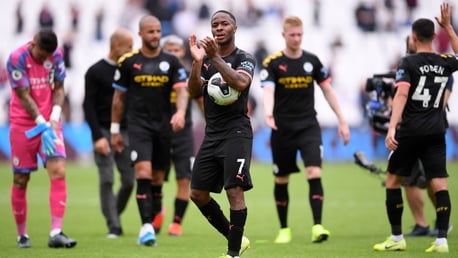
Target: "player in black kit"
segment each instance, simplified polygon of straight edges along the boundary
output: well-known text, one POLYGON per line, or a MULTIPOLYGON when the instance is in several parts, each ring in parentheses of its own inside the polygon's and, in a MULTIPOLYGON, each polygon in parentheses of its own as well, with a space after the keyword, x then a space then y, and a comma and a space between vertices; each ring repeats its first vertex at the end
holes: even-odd
MULTIPOLYGON (((190 183, 192 172, 192 167, 195 157, 192 115, 192 101, 189 101, 185 117, 186 121, 183 129, 173 134, 172 139, 171 157, 175 170, 175 176, 177 185, 176 196, 174 202, 174 211, 172 219, 172 223, 168 226, 168 234, 174 236, 182 236, 182 230, 181 224, 188 206, 190 195, 190 183)), ((186 54, 186 49, 184 44, 184 40, 174 34, 161 38, 161 46, 164 50, 176 55, 179 59, 183 61, 186 54)), ((153 226, 156 232, 160 230, 165 212, 164 205, 161 213, 156 216, 153 222, 153 226)), ((175 92, 172 92, 170 101, 172 104, 172 110, 175 110, 176 96, 175 92)), ((194 99, 202 111, 203 109, 200 94, 194 99)), ((168 181, 172 167, 167 167, 165 180, 168 181)))
POLYGON ((161 23, 156 17, 148 15, 140 18, 139 29, 139 34, 142 40, 141 48, 125 55, 119 59, 113 85, 115 92, 113 99, 111 133, 111 141, 115 151, 122 151, 122 137, 119 131, 119 124, 124 105, 127 105, 127 124, 131 150, 131 159, 134 164, 137 182, 136 198, 140 214, 142 226, 139 234, 138 243, 142 245, 154 245, 156 241, 155 233, 151 223, 155 215, 160 212, 162 204, 162 187, 166 169, 169 165, 172 130, 179 131, 184 127, 186 109, 188 101, 188 93, 186 87, 186 71, 177 57, 160 49, 161 29, 161 23), (176 105, 177 111, 172 115, 170 100, 172 89, 176 91, 176 105))
MULTIPOLYGON (((412 25, 412 32, 411 36, 415 44, 417 53, 409 55, 401 59, 396 74, 396 92, 393 100, 391 117, 385 143, 387 148, 391 151, 388 162, 386 182, 386 209, 391 228, 391 234, 384 242, 374 245, 374 251, 393 251, 406 249, 406 242, 402 233, 402 223, 403 202, 401 189, 402 176, 409 176, 413 166, 419 158, 423 164, 426 178, 431 186, 436 199, 436 221, 438 229, 438 235, 433 245, 424 251, 429 252, 448 253, 447 234, 451 211, 451 202, 448 190, 447 181, 445 137, 446 127, 446 121, 444 117, 444 94, 447 82, 451 74, 458 69, 458 56, 446 54, 436 54, 433 49, 433 41, 435 34, 433 21, 423 18, 415 21, 412 25)), ((441 18, 436 18, 440 26, 444 28, 450 40, 454 52, 458 54, 458 40, 450 21, 450 8, 448 4, 441 4, 441 18)))
POLYGON ((212 37, 205 37, 197 42, 196 35, 191 35, 189 39, 190 50, 193 60, 190 77, 188 83, 191 95, 196 96, 202 94, 204 98, 204 109, 206 125, 204 140, 196 157, 191 184, 191 198, 204 216, 214 228, 218 230, 228 241, 228 251, 221 257, 237 257, 249 247, 249 240, 243 236, 244 228, 247 217, 247 207, 245 201, 244 192, 253 187, 249 170, 252 150, 253 135, 247 107, 250 84, 252 80, 256 62, 253 56, 235 46, 236 20, 233 14, 224 10, 219 10, 211 16, 211 27, 212 37), (209 98, 206 84, 211 76, 219 71, 227 84, 240 92, 239 98, 232 104, 225 106, 218 105, 209 98), (210 192, 220 193, 224 187, 230 204, 230 219, 228 220, 222 211, 218 203, 210 196, 210 192))
POLYGON ((316 55, 301 49, 303 30, 302 22, 299 17, 291 16, 284 19, 282 35, 285 41, 285 49, 272 54, 263 61, 263 68, 260 73, 261 83, 263 90, 264 109, 267 125, 272 128, 271 137, 271 145, 275 177, 274 196, 281 228, 274 242, 280 244, 288 243, 292 240, 291 231, 287 223, 287 216, 289 200, 288 187, 290 175, 300 171, 296 163, 297 152, 300 151, 305 166, 306 174, 309 185, 309 200, 311 207, 313 219, 312 236, 312 242, 318 243, 328 239, 330 232, 322 226, 323 189, 321 179, 322 151, 322 142, 321 129, 316 117, 314 83, 318 84, 326 100, 338 118, 338 132, 346 146, 350 137, 349 129, 341 111, 336 95, 330 83, 331 79, 327 70, 316 55))

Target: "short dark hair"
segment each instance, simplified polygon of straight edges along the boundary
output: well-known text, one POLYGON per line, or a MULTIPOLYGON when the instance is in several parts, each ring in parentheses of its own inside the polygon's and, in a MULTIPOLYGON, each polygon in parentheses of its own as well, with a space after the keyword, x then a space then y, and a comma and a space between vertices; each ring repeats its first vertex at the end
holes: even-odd
POLYGON ((56 34, 52 30, 48 29, 42 29, 36 34, 35 39, 35 41, 38 47, 44 50, 49 53, 53 53, 56 49, 58 44, 58 42, 56 34))
POLYGON ((235 16, 230 12, 226 10, 219 10, 215 12, 214 12, 211 18, 212 20, 214 16, 219 13, 224 13, 230 16, 230 17, 233 21, 235 26, 237 24, 235 16))
POLYGON ((412 32, 416 33, 417 39, 421 42, 432 41, 434 37, 435 30, 435 26, 433 21, 429 19, 424 18, 420 18, 415 21, 412 25, 412 32))

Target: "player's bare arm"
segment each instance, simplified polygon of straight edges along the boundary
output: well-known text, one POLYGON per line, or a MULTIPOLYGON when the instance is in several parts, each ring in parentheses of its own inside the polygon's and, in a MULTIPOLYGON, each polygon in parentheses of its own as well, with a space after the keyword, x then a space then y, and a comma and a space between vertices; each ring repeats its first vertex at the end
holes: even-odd
POLYGON ((401 120, 402 115, 405 105, 407 101, 409 88, 408 86, 398 86, 395 96, 393 100, 393 104, 392 113, 386 138, 385 141, 386 148, 393 151, 397 149, 398 143, 396 139, 395 140, 395 135, 397 127, 401 120))
POLYGON ((275 86, 267 85, 263 87, 263 101, 264 111, 266 122, 267 125, 274 130, 278 129, 276 125, 274 115, 273 117, 274 98, 274 94, 275 88, 273 87, 275 86))
POLYGON ((197 38, 194 34, 189 37, 190 52, 193 59, 190 75, 188 79, 188 84, 189 92, 192 97, 196 97, 201 95, 201 90, 203 83, 201 76, 201 68, 203 63, 203 59, 205 55, 204 50, 197 45, 197 38))
POLYGON ((345 119, 341 111, 341 109, 334 91, 329 83, 321 86, 324 96, 332 110, 333 110, 337 117, 339 122, 338 129, 339 136, 342 137, 344 141, 344 145, 347 145, 350 139, 350 131, 345 119))
POLYGON ((50 121, 51 125, 54 130, 57 130, 58 121, 60 116, 60 112, 64 104, 65 98, 64 81, 55 81, 54 84, 53 94, 52 98, 53 104, 53 110, 57 108, 60 110, 58 112, 57 110, 58 116, 56 119, 52 119, 54 115, 51 115, 51 117, 50 121))
POLYGON ((117 152, 122 152, 124 146, 123 145, 123 141, 122 136, 120 133, 120 123, 124 108, 124 106, 125 92, 116 89, 113 96, 112 109, 111 126, 110 130, 111 134, 111 143, 113 147, 113 149, 117 152))
POLYGON ((176 132, 184 128, 185 124, 185 116, 189 98, 188 97, 188 92, 186 88, 184 87, 178 87, 175 89, 176 95, 177 93, 176 100, 176 109, 177 109, 176 113, 172 115, 171 122, 172 128, 174 132, 176 132))
POLYGON ((64 104, 65 99, 64 82, 62 81, 57 81, 54 83, 53 98, 53 105, 58 105, 62 107, 64 104))
POLYGON ((440 7, 441 13, 441 17, 435 17, 436 20, 440 26, 444 29, 448 36, 450 41, 450 43, 455 54, 458 54, 458 37, 456 34, 451 22, 451 6, 447 3, 442 3, 440 7))
POLYGON ((33 119, 37 118, 40 114, 39 110, 35 102, 31 96, 30 95, 30 91, 29 87, 18 87, 14 89, 14 90, 16 94, 19 98, 21 102, 22 105, 30 115, 33 119))

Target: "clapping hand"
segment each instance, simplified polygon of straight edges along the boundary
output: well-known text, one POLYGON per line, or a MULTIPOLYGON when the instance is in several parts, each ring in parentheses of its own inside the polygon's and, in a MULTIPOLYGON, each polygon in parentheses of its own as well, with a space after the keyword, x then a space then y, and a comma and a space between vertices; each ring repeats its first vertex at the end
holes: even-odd
POLYGON ((197 42, 197 38, 195 34, 194 34, 189 37, 189 41, 190 51, 192 58, 197 61, 202 61, 205 56, 205 49, 201 47, 198 46, 197 42))

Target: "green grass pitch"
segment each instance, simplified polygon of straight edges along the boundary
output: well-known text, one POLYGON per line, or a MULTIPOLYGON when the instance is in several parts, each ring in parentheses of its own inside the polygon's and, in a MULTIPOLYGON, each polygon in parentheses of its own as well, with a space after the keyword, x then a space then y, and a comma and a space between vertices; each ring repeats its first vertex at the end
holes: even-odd
MULTIPOLYGON (((245 232, 251 241, 251 248, 242 256, 247 258, 264 257, 434 257, 437 255, 424 253, 434 239, 429 237, 407 238, 407 251, 392 253, 379 253, 372 250, 373 244, 383 241, 390 232, 384 206, 385 193, 379 178, 351 163, 323 163, 323 180, 325 195, 323 223, 332 233, 327 242, 319 244, 311 244, 311 230, 312 222, 310 208, 308 201, 308 185, 303 171, 299 174, 293 174, 290 187, 289 225, 292 229, 293 239, 290 244, 280 245, 272 244, 279 226, 273 199, 273 178, 270 164, 254 163, 252 165, 252 175, 255 186, 253 190, 246 192, 248 216, 245 232)), ((191 202, 183 222, 183 237, 171 237, 166 234, 166 228, 171 221, 175 188, 174 179, 164 186, 164 203, 168 208, 162 231, 157 237, 158 245, 154 247, 144 247, 136 244, 140 221, 135 200, 133 196, 122 218, 124 236, 117 239, 106 239, 107 229, 100 210, 98 192, 98 178, 95 165, 70 163, 67 166, 68 201, 64 225, 64 232, 79 241, 74 249, 49 249, 47 245, 50 224, 48 200, 48 178, 43 168, 33 174, 28 188, 28 229, 31 240, 32 248, 19 250, 16 246, 16 230, 11 210, 10 197, 12 175, 9 163, 2 163, 0 169, 0 257, 156 257, 191 257, 217 257, 226 252, 226 240, 211 227, 191 202)), ((452 211, 451 222, 458 229, 458 219, 453 209, 458 207, 458 161, 448 163, 450 192, 452 200, 452 211)), ((449 257, 458 257, 458 248, 457 229, 449 234, 449 257)), ((405 201, 403 221, 403 229, 406 234, 413 225, 412 217, 405 201)), ((431 204, 428 200, 425 207, 428 223, 433 224, 435 215, 431 204)), ((225 193, 214 196, 222 206, 223 210, 227 215, 228 209, 225 193)))

